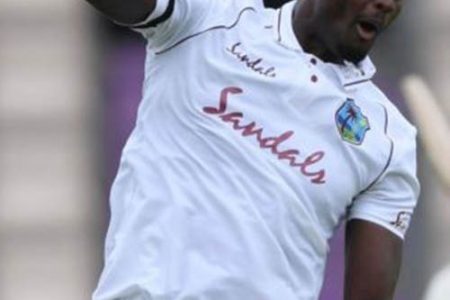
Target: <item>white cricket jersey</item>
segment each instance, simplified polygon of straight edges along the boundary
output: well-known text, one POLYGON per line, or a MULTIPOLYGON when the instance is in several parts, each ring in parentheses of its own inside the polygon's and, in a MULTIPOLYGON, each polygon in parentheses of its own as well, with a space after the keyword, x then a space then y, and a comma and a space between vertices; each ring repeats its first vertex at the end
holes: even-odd
POLYGON ((139 30, 148 40, 144 93, 135 128, 124 149, 118 174, 111 192, 112 217, 106 243, 105 267, 94 296, 95 300, 127 299, 188 300, 317 300, 322 283, 329 239, 341 221, 357 218, 375 223, 403 238, 418 195, 418 183, 416 177, 415 130, 370 80, 376 71, 368 57, 358 67, 352 64, 338 65, 327 63, 301 49, 292 30, 293 1, 279 10, 265 9, 261 0, 159 0, 155 13, 146 20, 152 27, 139 30))

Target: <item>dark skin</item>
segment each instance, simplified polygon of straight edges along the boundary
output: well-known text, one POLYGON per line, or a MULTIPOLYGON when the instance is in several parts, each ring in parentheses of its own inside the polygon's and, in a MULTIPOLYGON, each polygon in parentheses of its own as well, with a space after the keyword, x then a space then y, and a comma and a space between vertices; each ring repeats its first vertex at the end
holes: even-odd
MULTIPOLYGON (((393 22, 401 10, 402 0, 302 0, 297 2, 293 18, 293 28, 299 42, 306 52, 312 53, 324 61, 339 64, 347 61, 358 63, 368 54, 379 34, 393 22)), ((347 223, 346 232, 346 267, 344 300, 392 300, 399 273, 402 253, 402 240, 391 232, 373 223, 362 220, 353 220, 347 223)), ((86 0, 109 17, 121 23, 130 24, 142 21, 156 7, 156 0, 86 0)), ((274 0, 275 4, 288 1, 284 0, 274 0)))
POLYGON ((389 231, 373 223, 362 220, 351 220, 346 227, 346 264, 344 298, 346 300, 392 300, 394 295, 396 285, 400 269, 402 254, 402 240, 389 231))
POLYGON ((278 8, 282 6, 285 3, 289 2, 289 0, 264 0, 263 2, 266 8, 267 7, 274 8, 278 8))
POLYGON ((375 41, 379 34, 385 30, 396 18, 400 12, 402 7, 402 0, 303 0, 297 2, 293 18, 293 28, 298 40, 306 52, 312 53, 325 61, 339 64, 346 60, 352 62, 357 63, 367 56, 375 41))

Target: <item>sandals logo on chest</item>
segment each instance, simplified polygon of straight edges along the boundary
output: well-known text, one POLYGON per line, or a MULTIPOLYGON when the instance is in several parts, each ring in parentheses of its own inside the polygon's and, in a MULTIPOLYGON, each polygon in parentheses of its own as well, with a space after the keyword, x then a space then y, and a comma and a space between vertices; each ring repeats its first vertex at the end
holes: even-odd
POLYGON ((326 183, 326 173, 324 169, 312 170, 325 156, 325 151, 316 151, 311 154, 305 156, 300 154, 300 150, 296 149, 290 149, 282 150, 280 147, 294 136, 294 131, 287 131, 277 136, 264 136, 264 128, 258 125, 254 122, 243 124, 245 115, 241 112, 231 112, 227 111, 228 98, 230 94, 242 94, 243 90, 237 87, 228 87, 222 90, 218 107, 204 107, 203 112, 207 114, 216 116, 224 122, 231 124, 233 129, 241 133, 242 137, 255 138, 258 144, 261 149, 267 149, 279 160, 288 162, 289 165, 297 170, 303 175, 309 178, 312 183, 317 184, 322 184, 326 183))
POLYGON ((337 128, 340 135, 343 140, 349 143, 356 145, 361 145, 363 142, 367 131, 370 130, 370 126, 368 118, 363 114, 359 106, 356 105, 354 99, 347 99, 345 103, 340 107, 336 113, 335 118, 337 128))

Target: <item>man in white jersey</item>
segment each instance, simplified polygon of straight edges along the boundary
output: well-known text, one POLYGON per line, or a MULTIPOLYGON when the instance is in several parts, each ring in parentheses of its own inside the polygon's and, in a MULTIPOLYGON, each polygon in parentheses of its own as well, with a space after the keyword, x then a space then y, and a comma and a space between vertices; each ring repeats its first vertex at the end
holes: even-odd
POLYGON ((415 130, 371 82, 375 69, 367 55, 378 35, 395 19, 402 5, 401 0, 313 0, 291 1, 278 10, 264 8, 260 0, 88 0, 95 6, 117 22, 130 25, 148 40, 143 99, 139 109, 136 125, 124 149, 118 174, 111 191, 111 220, 106 242, 105 266, 93 299, 98 300, 314 300, 318 299, 322 283, 329 239, 342 220, 347 221, 346 300, 392 300, 400 267, 402 241, 415 206, 419 188, 416 177, 415 130))

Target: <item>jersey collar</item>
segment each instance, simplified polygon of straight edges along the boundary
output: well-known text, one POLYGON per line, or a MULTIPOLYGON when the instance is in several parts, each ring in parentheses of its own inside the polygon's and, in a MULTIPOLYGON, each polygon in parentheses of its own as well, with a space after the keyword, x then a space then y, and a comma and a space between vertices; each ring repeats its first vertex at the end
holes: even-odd
MULTIPOLYGON (((302 55, 310 55, 305 53, 295 35, 292 25, 293 10, 297 1, 298 0, 294 0, 287 3, 277 10, 274 16, 274 24, 273 28, 276 41, 282 46, 290 50, 297 52, 302 55)), ((330 67, 335 72, 341 83, 345 87, 355 85, 372 79, 376 72, 376 68, 368 56, 356 65, 347 61, 342 64, 322 63, 330 67)))

